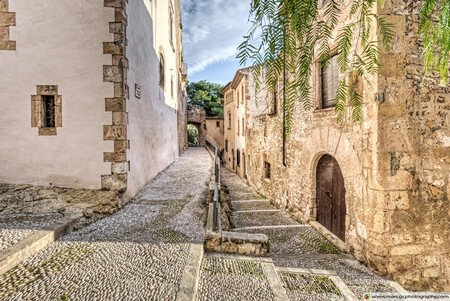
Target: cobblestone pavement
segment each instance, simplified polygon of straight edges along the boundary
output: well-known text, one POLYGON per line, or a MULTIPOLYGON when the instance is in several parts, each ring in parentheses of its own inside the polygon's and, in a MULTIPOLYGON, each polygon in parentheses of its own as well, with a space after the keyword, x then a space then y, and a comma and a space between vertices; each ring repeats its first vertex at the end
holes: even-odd
POLYGON ((188 260, 192 243, 202 242, 204 234, 203 225, 204 218, 203 201, 206 196, 207 186, 211 170, 211 158, 204 148, 190 149, 173 164, 145 187, 132 202, 115 214, 68 235, 44 250, 24 261, 17 267, 0 276, 0 300, 171 300, 175 301, 188 260))
POLYGON ((346 300, 348 294, 344 296, 343 291, 349 292, 358 298, 362 298, 363 294, 369 292, 396 292, 398 287, 394 283, 379 276, 348 254, 344 254, 321 234, 309 225, 296 222, 285 213, 270 204, 270 200, 265 200, 235 174, 226 169, 222 169, 222 182, 229 189, 233 209, 232 222, 235 227, 232 231, 266 234, 269 238, 271 249, 271 258, 279 279, 286 292, 288 300, 346 300), (311 269, 322 271, 327 275, 318 275, 310 273, 311 269), (340 286, 336 286, 335 281, 339 282, 340 286))

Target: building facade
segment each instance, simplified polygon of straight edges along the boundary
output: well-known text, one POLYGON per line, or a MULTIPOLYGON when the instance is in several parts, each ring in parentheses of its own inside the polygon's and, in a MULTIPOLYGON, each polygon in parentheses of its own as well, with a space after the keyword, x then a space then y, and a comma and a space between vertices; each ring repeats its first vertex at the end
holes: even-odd
MULTIPOLYGON (((317 63, 311 67, 314 71, 311 81, 314 106, 312 110, 305 110, 299 101, 293 110, 294 122, 291 133, 285 137, 283 126, 284 119, 282 93, 272 92, 265 99, 266 110, 253 116, 247 127, 245 152, 252 155, 247 162, 247 179, 252 185, 299 221, 309 222, 324 233, 330 233, 342 241, 357 258, 385 275, 389 275, 406 287, 416 289, 450 291, 450 208, 449 204, 450 184, 450 88, 438 86, 438 77, 425 77, 426 86, 422 85, 424 70, 418 33, 418 14, 420 2, 405 1, 387 2, 376 12, 394 25, 397 35, 391 50, 383 52, 380 58, 382 66, 378 73, 364 78, 355 78, 359 91, 363 96, 363 123, 356 123, 349 121, 337 122, 334 104, 338 74, 337 62, 332 57, 329 65, 323 68, 317 63)), ((229 112, 238 111, 232 100, 229 106, 229 112)), ((242 147, 239 141, 232 148, 242 147)), ((237 124, 233 118, 232 131, 237 124)))
POLYGON ((219 150, 223 150, 224 148, 224 118, 222 117, 206 117, 206 140, 213 144, 217 146, 219 150))
POLYGON ((0 0, 0 62, 2 70, 0 77, 0 110, 4 113, 0 119, 1 153, 0 181, 10 183, 60 186, 65 187, 113 190, 123 193, 125 198, 130 198, 146 183, 179 156, 179 133, 184 125, 180 111, 185 110, 185 69, 182 62, 180 0, 102 0, 84 1, 54 0, 32 1, 0 0))

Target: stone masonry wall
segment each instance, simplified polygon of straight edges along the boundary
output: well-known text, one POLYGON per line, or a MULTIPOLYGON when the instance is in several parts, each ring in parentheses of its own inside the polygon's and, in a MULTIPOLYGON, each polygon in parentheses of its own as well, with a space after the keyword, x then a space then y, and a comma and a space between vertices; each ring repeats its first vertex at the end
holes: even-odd
POLYGON ((424 69, 421 54, 421 42, 418 34, 419 12, 422 1, 403 0, 399 1, 388 1, 380 13, 393 24, 398 35, 391 50, 381 56, 383 67, 379 75, 379 92, 384 92, 385 102, 380 105, 378 116, 379 122, 376 160, 377 172, 371 178, 370 189, 371 195, 376 201, 378 212, 377 218, 371 223, 372 238, 367 252, 369 263, 381 271, 391 275, 406 287, 450 291, 450 212, 449 208, 450 130, 450 87, 440 87, 438 78, 434 75, 423 79, 424 69))
POLYGON ((127 138, 128 115, 126 105, 129 94, 129 89, 127 83, 127 78, 128 60, 126 56, 127 40, 127 21, 126 6, 129 0, 104 0, 105 7, 114 9, 115 17, 115 22, 109 23, 110 32, 114 34, 114 41, 110 42, 104 42, 104 54, 112 54, 112 65, 105 65, 103 80, 114 84, 114 94, 112 98, 105 98, 105 110, 112 112, 112 125, 104 125, 104 140, 109 140, 114 141, 114 151, 110 152, 104 153, 104 161, 111 163, 111 175, 102 175, 102 189, 124 192, 127 188, 127 175, 129 168, 129 163, 127 160, 127 150, 129 147, 129 142, 127 138))
MULTIPOLYGON (((247 153, 251 154, 247 176, 252 185, 300 221, 316 220, 316 170, 318 161, 326 153, 336 158, 344 176, 346 195, 346 231, 345 242, 357 258, 412 289, 449 290, 448 278, 449 262, 449 140, 449 114, 450 104, 448 87, 438 88, 436 77, 425 80, 432 85, 426 88, 421 85, 423 71, 417 33, 417 2, 406 0, 386 1, 386 8, 380 11, 396 28, 397 36, 391 52, 384 54, 381 58, 383 66, 378 75, 367 77, 360 85, 364 101, 363 107, 364 121, 360 124, 349 122, 337 123, 334 109, 319 109, 319 94, 316 88, 313 93, 314 109, 305 112, 300 102, 295 107, 293 129, 286 142, 287 166, 283 166, 282 141, 282 109, 275 115, 261 114, 253 117, 246 136, 247 153), (271 163, 271 179, 264 178, 264 161, 271 163), (381 103, 375 100, 384 97, 385 101, 381 103)), ((311 80, 312 87, 320 87, 317 70, 311 80)), ((278 108, 282 106, 282 98, 280 94, 278 108)), ((348 20, 343 19, 340 24, 345 24, 348 20)))

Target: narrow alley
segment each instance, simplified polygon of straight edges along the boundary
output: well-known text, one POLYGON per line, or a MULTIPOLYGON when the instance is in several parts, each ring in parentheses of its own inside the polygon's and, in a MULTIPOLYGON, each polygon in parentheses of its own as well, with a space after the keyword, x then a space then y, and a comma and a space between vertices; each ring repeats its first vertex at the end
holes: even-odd
POLYGON ((211 175, 212 160, 205 148, 190 148, 186 153, 142 190, 135 199, 115 214, 78 231, 67 235, 44 250, 25 260, 15 268, 0 276, 0 300, 199 300, 354 300, 369 291, 396 291, 401 289, 398 285, 377 276, 350 256, 342 253, 309 225, 299 224, 260 196, 237 176, 226 169, 222 171, 223 184, 229 189, 234 211, 232 217, 233 231, 268 234, 271 245, 271 257, 256 257, 203 252, 205 205, 207 185, 211 175))

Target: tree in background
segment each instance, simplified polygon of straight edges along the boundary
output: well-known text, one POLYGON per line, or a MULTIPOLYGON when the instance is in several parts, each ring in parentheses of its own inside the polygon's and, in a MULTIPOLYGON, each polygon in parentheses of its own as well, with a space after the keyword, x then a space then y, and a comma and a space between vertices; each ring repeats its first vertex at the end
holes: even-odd
POLYGON ((223 117, 223 107, 221 103, 221 99, 223 96, 220 92, 223 86, 219 84, 209 82, 205 80, 200 81, 188 83, 187 87, 188 97, 188 104, 193 105, 197 105, 203 107, 206 112, 206 116, 211 117, 223 117))

